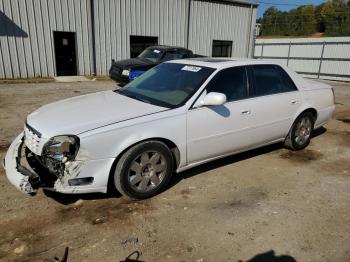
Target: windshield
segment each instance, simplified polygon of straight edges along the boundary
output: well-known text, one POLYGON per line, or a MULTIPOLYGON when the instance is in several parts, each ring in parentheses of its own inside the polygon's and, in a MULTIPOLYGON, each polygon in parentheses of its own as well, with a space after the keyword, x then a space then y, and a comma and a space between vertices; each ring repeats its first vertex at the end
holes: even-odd
POLYGON ((171 108, 177 107, 183 105, 198 89, 204 82, 216 69, 204 67, 172 63, 163 63, 149 70, 121 89, 117 90, 121 94, 146 102, 160 106, 171 108))
POLYGON ((155 63, 156 62, 162 57, 163 53, 164 52, 155 48, 146 48, 138 57, 138 58, 145 59, 149 60, 155 63))

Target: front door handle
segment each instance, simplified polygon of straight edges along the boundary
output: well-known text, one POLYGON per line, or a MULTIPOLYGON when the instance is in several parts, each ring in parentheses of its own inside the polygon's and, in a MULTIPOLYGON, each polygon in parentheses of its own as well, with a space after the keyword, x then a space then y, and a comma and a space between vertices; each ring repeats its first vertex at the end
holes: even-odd
POLYGON ((248 109, 240 111, 240 114, 243 115, 248 115, 252 112, 248 109))
POLYGON ((298 100, 292 99, 294 100, 291 100, 290 104, 294 105, 298 103, 298 100))

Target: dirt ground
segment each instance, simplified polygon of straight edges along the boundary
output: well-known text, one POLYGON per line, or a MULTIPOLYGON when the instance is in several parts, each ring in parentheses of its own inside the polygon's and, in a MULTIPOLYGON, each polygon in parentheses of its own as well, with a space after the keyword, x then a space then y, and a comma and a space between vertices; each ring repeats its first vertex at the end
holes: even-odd
MULTIPOLYGON (((122 261, 127 255, 136 250, 142 253, 140 259, 144 261, 247 261, 255 257, 255 261, 350 261, 350 84, 329 82, 335 88, 337 109, 334 119, 322 129, 317 131, 308 149, 292 153, 278 144, 213 162, 174 176, 170 187, 163 193, 149 200, 137 202, 129 202, 118 196, 98 194, 80 195, 65 195, 40 191, 34 198, 23 194, 7 182, 4 170, 0 167, 0 261, 41 261, 47 257, 62 256, 65 246, 70 248, 69 261, 122 261)), ((27 84, 16 84, 0 85, 0 155, 2 159, 10 143, 17 134, 21 132, 26 115, 41 105, 67 97, 115 88, 114 82, 27 84)))

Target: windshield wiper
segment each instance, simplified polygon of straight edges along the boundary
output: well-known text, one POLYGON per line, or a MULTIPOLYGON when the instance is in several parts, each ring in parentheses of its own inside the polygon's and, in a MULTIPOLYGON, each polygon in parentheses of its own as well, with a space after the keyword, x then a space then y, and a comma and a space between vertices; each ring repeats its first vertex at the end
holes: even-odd
POLYGON ((134 95, 120 93, 130 98, 140 101, 145 103, 149 103, 150 105, 150 101, 143 99, 134 95))

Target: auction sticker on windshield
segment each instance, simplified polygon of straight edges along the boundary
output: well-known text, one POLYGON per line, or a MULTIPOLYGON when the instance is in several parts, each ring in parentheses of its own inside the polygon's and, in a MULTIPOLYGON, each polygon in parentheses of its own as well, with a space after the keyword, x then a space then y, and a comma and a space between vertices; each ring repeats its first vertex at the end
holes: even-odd
POLYGON ((203 68, 195 66, 191 66, 185 65, 187 66, 184 66, 181 70, 195 72, 201 71, 200 70, 203 68))
POLYGON ((159 52, 160 54, 160 51, 155 49, 154 51, 153 49, 153 52, 158 54, 159 52))

